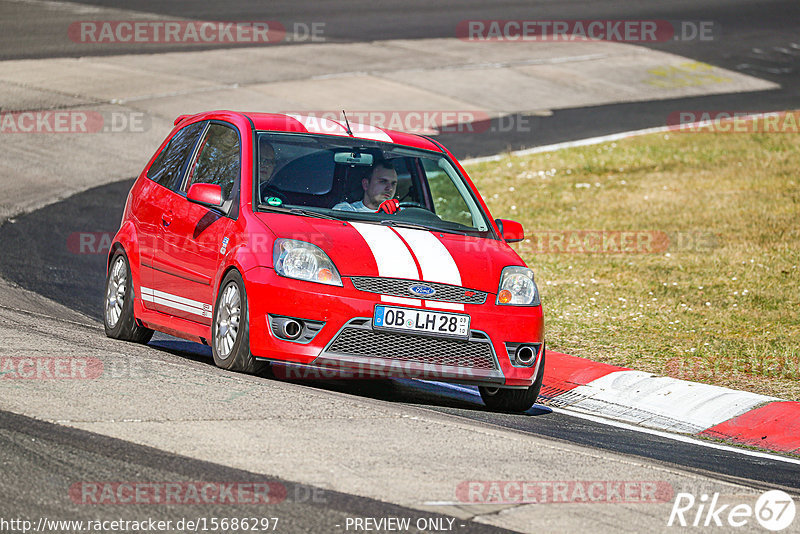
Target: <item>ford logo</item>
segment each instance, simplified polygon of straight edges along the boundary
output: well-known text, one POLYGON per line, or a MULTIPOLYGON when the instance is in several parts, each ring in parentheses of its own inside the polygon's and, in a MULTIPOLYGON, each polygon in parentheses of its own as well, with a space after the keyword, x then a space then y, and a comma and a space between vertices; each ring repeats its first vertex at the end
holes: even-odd
POLYGON ((435 294, 436 290, 429 286, 425 285, 413 285, 408 288, 409 293, 419 296, 431 296, 435 294))

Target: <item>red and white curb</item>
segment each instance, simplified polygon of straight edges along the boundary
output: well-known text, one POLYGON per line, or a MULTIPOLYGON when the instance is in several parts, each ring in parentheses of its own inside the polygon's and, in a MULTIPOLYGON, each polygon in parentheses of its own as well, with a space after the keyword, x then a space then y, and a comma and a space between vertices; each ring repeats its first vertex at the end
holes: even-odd
POLYGON ((800 454, 800 403, 747 392, 660 376, 548 351, 543 386, 539 398, 545 405, 584 413, 654 429, 714 438, 773 451, 800 454))
MULTIPOLYGON (((770 451, 800 454, 800 403, 762 395, 665 377, 600 363, 548 350, 543 386, 538 400, 548 406, 661 431, 720 439, 731 443, 756 447, 770 451)), ((498 155, 462 160, 463 165, 495 161, 511 156, 522 156, 574 147, 587 146, 655 133, 669 133, 681 129, 675 126, 665 126, 624 132, 526 149, 498 155)), ((700 121, 682 127, 702 127, 708 123, 700 121)), ((757 113, 747 118, 765 117, 771 113, 757 113)))

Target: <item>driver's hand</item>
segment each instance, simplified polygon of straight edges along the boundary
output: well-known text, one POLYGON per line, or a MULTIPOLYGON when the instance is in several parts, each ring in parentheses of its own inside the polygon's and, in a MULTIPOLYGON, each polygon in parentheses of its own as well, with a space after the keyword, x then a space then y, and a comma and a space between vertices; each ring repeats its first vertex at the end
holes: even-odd
POLYGON ((379 205, 377 212, 383 212, 389 214, 394 214, 400 210, 399 204, 399 200, 395 199, 388 199, 379 205))

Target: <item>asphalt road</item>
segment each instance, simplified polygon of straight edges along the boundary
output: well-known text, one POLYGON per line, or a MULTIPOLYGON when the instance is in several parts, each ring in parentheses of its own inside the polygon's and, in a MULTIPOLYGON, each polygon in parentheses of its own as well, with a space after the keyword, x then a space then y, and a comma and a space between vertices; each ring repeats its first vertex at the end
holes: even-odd
MULTIPOLYGON (((404 403, 521 432, 629 455, 711 475, 726 480, 746 481, 762 488, 778 487, 800 490, 800 466, 776 460, 749 456, 696 444, 678 442, 666 437, 623 429, 535 407, 527 417, 487 412, 479 398, 444 386, 407 380, 396 380, 389 389, 383 384, 320 381, 311 384, 316 387, 393 403, 404 403)), ((105 273, 106 244, 113 235, 131 181, 123 181, 89 190, 0 226, 0 245, 6 252, 0 259, 0 276, 100 321, 105 273)), ((159 336, 150 344, 173 356, 174 361, 189 360, 213 364, 209 347, 159 336)), ((275 380, 270 375, 263 380, 275 380)))
MULTIPOLYGON (((254 530, 296 533, 347 531, 348 518, 379 517, 408 518, 412 524, 447 524, 446 517, 373 500, 300 484, 169 453, 120 440, 0 411, 0 463, 3 467, 3 498, 0 502, 0 518, 31 521, 36 526, 41 518, 53 521, 69 520, 74 523, 63 528, 46 528, 43 532, 91 532, 87 522, 102 519, 129 521, 171 521, 173 527, 167 531, 195 531, 200 529, 176 528, 180 521, 209 521, 213 518, 246 518, 258 527, 254 530), (165 502, 166 490, 159 494, 154 489, 138 497, 125 493, 105 494, 95 487, 105 488, 108 481, 131 482, 143 481, 196 484, 201 490, 206 483, 212 483, 211 489, 196 496, 189 490, 178 492, 172 500, 165 502), (265 489, 257 498, 251 489, 257 485, 265 489), (135 502, 122 506, 115 501, 127 498, 135 502), (75 486, 77 480, 97 486, 75 486), (78 529, 74 522, 82 521, 86 526, 78 529)), ((454 531, 466 533, 500 533, 508 530, 465 520, 453 521, 454 531)), ((111 531, 128 532, 140 529, 115 528, 111 531)), ((0 527, 3 532, 23 530, 0 527)), ((434 532, 438 530, 423 528, 418 532, 434 532)))

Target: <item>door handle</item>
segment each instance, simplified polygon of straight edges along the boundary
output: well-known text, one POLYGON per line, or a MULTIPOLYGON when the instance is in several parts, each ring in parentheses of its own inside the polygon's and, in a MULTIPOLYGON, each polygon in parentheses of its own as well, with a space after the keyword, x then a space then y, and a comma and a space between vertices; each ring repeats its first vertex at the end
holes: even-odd
POLYGON ((171 224, 172 220, 172 215, 170 214, 164 213, 161 217, 163 227, 167 227, 171 224))

